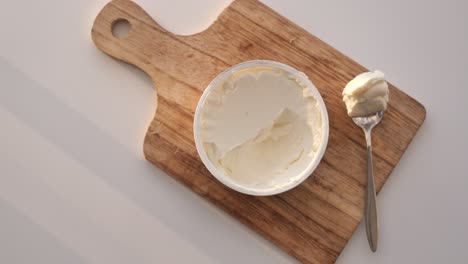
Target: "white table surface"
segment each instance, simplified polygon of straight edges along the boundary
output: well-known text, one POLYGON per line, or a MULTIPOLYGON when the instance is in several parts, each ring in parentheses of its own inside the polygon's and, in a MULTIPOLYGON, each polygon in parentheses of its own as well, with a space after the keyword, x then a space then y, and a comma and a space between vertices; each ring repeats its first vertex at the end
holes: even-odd
MULTIPOLYGON (((148 78, 138 70, 105 55, 95 48, 90 38, 90 30, 94 17, 107 0, 62 1, 58 0, 28 1, 2 1, 0 14, 0 263, 296 263, 294 259, 166 175, 143 159, 142 144, 145 130, 155 111, 155 92, 148 78)), ((468 177, 467 173, 468 125, 468 87, 466 80, 468 73, 468 1, 448 1, 362 0, 354 1, 264 0, 266 4, 367 67, 384 71, 391 82, 424 104, 427 109, 427 119, 378 198, 381 231, 379 252, 373 254, 369 251, 362 223, 336 263, 466 263, 468 258, 468 177)), ((230 0, 170 0, 138 0, 161 25, 176 33, 189 34, 206 28, 230 0)))

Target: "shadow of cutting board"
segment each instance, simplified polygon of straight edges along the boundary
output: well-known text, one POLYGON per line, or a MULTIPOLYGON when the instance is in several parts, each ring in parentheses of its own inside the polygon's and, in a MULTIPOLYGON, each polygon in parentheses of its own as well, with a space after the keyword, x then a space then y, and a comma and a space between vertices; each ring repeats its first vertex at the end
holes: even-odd
MULTIPOLYGON (((206 31, 190 36, 175 35, 162 28, 140 7, 128 0, 114 0, 105 6, 97 17, 92 29, 92 38, 98 48, 111 56, 139 67, 151 77, 157 90, 157 110, 144 139, 144 154, 148 160, 258 233, 304 263, 333 263, 341 252, 362 218, 364 205, 364 190, 366 182, 366 160, 363 133, 346 114, 345 107, 341 100, 341 91, 347 82, 366 69, 266 6, 256 0, 237 0, 230 5, 206 31), (195 108, 203 90, 216 75, 227 68, 241 62, 254 59, 265 59, 278 61, 292 66, 308 75, 322 95, 327 106, 330 122, 329 144, 324 157, 317 169, 303 184, 288 192, 273 197, 256 197, 240 194, 225 187, 207 171, 198 156, 194 143, 192 125, 195 108), (124 19, 130 23, 131 29, 127 36, 119 39, 113 36, 112 29, 114 22, 124 19)), ((374 157, 377 189, 380 190, 425 118, 424 106, 390 84, 391 100, 383 122, 373 131, 374 157)))

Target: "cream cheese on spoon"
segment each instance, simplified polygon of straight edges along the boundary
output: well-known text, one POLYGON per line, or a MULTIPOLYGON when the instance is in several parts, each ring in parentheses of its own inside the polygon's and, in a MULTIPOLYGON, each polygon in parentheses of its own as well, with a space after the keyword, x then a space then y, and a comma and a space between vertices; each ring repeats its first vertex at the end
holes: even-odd
POLYGON ((201 108, 199 120, 199 136, 203 147, 212 164, 235 182, 245 187, 260 188, 279 188, 295 180, 306 170, 316 155, 323 140, 323 130, 322 111, 310 88, 300 81, 308 78, 301 73, 293 74, 281 69, 265 66, 260 66, 242 69, 234 72, 216 85, 210 92, 201 108))
POLYGON ((382 72, 378 71, 372 72, 365 72, 358 75, 347 84, 342 93, 344 101, 346 105, 348 114, 351 117, 367 116, 386 109, 389 98, 389 92, 387 83, 382 72))

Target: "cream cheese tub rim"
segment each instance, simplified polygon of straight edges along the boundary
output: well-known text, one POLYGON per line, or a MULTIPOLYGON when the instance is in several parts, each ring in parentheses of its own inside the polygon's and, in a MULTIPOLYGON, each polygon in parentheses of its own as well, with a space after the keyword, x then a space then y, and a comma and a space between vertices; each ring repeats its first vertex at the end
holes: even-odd
POLYGON ((199 155, 204 165, 213 176, 222 183, 230 188, 239 192, 251 195, 261 196, 273 195, 285 192, 297 186, 310 176, 319 164, 324 154, 328 142, 329 128, 329 123, 327 111, 325 104, 318 90, 308 78, 305 74, 285 64, 273 61, 265 60, 255 60, 244 62, 236 65, 220 73, 207 87, 204 91, 199 101, 195 112, 193 129, 196 148, 199 155), (214 89, 235 73, 240 71, 260 67, 264 67, 282 71, 295 78, 309 90, 316 102, 320 111, 322 125, 321 126, 321 137, 320 144, 314 156, 303 170, 297 175, 291 175, 291 180, 279 186, 272 186, 267 188, 261 187, 243 185, 230 177, 226 175, 225 171, 217 167, 208 156, 200 136, 200 117, 207 99, 212 91, 214 89))

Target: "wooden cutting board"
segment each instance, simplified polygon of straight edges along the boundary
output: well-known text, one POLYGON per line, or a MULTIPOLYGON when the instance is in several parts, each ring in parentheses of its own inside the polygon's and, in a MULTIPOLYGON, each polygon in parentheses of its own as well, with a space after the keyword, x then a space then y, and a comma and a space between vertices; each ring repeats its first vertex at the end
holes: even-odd
MULTIPOLYGON (((356 75, 366 70, 365 68, 256 0, 237 0, 230 5, 207 30, 190 36, 175 35, 162 28, 140 7, 128 0, 114 0, 105 6, 97 17, 92 29, 92 38, 98 48, 111 56, 139 67, 151 77, 157 90, 157 109, 144 140, 144 154, 148 160, 202 196, 304 263, 333 263, 341 252, 362 218, 364 205, 364 192, 366 181, 366 166, 365 143, 362 132, 347 115, 341 99, 341 92, 346 83, 356 75), (195 149, 192 126, 195 108, 203 90, 214 77, 222 71, 238 63, 254 59, 265 59, 278 61, 290 65, 307 74, 323 96, 328 111, 330 123, 329 143, 324 157, 317 169, 304 183, 292 190, 280 195, 269 197, 255 197, 241 194, 225 187, 206 170, 195 149), (131 30, 127 36, 120 39, 112 35, 112 28, 115 22, 122 19, 130 22, 131 30)), ((374 156, 377 189, 380 190, 425 118, 425 110, 422 105, 390 84, 391 99, 384 120, 373 132, 374 156)))

